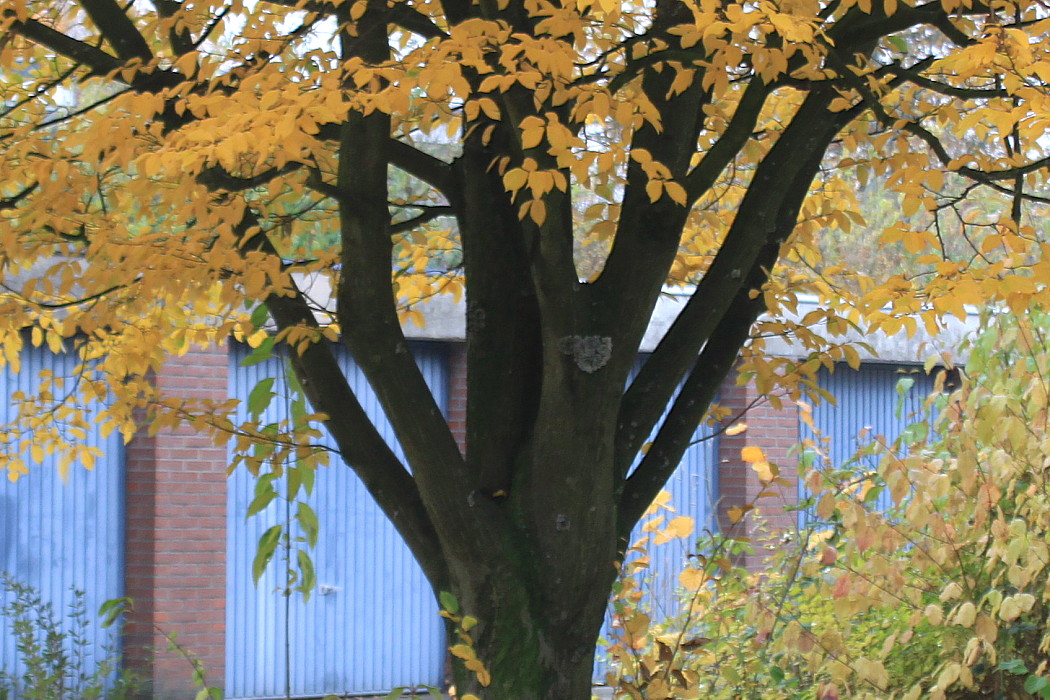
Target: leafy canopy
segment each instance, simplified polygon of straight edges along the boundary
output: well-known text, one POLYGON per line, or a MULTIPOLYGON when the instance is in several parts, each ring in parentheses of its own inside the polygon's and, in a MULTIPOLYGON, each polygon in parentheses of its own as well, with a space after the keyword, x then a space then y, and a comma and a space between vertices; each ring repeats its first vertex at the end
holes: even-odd
MULTIPOLYGON (((267 312, 283 341, 303 350, 319 338, 344 338, 376 385, 391 373, 414 377, 397 322, 421 324, 420 303, 436 293, 469 294, 474 377, 497 378, 470 399, 511 425, 542 419, 548 395, 526 397, 540 382, 507 369, 521 357, 541 356, 552 384, 606 369, 616 375, 606 386, 622 387, 663 284, 695 283, 695 293, 643 374, 621 400, 614 464, 625 532, 659 488, 740 346, 753 336, 746 361, 763 389, 788 380, 785 362, 760 358, 762 335, 790 332, 812 354, 802 371, 839 359, 857 363, 857 350, 826 340, 859 322, 891 332, 923 324, 935 332, 942 314, 963 314, 965 304, 999 300, 1017 309, 1045 291, 1050 265, 1031 205, 1045 205, 1050 116, 1050 11, 1043 2, 815 0, 558 0, 151 1, 6 2, 0 38, 0 263, 6 286, 0 301, 0 348, 11 365, 23 344, 75 347, 92 371, 42 397, 111 399, 102 422, 131 436, 135 408, 152 405, 154 429, 184 419, 273 444, 266 456, 318 457, 300 444, 311 419, 326 415, 344 454, 380 492, 413 491, 407 472, 390 464, 357 425, 340 433, 321 364, 294 359, 317 414, 299 418, 289 440, 231 421, 228 403, 165 400, 143 379, 168 354, 236 335, 263 344, 267 312), (855 195, 874 181, 893 192, 908 222, 884 222, 868 235, 908 251, 910 271, 874 279, 819 255, 821 238, 865 227, 855 195), (701 350, 712 381, 693 372, 679 407, 630 482, 622 483, 637 450, 701 350), (826 307, 795 323, 755 320, 763 310, 792 310, 799 292, 816 293, 826 307)), ((380 392, 425 492, 439 474, 468 491, 479 479, 496 492, 511 478, 483 467, 463 469, 449 435, 415 393, 422 382, 392 382, 380 392)), ((476 411, 470 441, 481 465, 544 430, 500 434, 476 411)), ((12 479, 26 468, 14 455, 5 463, 12 479)), ((424 497, 428 512, 452 503, 424 497)))

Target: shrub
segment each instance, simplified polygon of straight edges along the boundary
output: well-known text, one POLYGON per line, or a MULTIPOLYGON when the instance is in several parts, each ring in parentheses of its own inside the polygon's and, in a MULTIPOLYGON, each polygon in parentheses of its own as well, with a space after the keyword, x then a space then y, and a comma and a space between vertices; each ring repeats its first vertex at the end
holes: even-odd
POLYGON ((14 638, 17 657, 16 670, 0 669, 0 699, 21 698, 28 700, 89 700, 96 699, 119 700, 133 696, 140 688, 132 674, 118 670, 120 666, 120 653, 112 649, 105 650, 102 659, 92 660, 89 632, 94 622, 87 613, 83 591, 74 589, 65 624, 50 602, 44 601, 36 588, 15 579, 6 572, 0 576, 0 582, 8 600, 0 612, 8 620, 14 638))
POLYGON ((733 547, 747 546, 723 535, 698 543, 698 554, 681 575, 687 603, 679 617, 654 624, 638 606, 645 568, 627 565, 615 606, 621 632, 611 645, 618 698, 905 698, 1050 698, 1050 545, 1046 534, 1050 529, 1050 317, 1039 309, 1020 316, 985 314, 986 331, 969 344, 969 358, 956 386, 948 388, 942 372, 925 414, 893 444, 874 442, 864 450, 878 459, 875 471, 858 473, 852 465, 804 474, 820 527, 797 534, 796 545, 774 559, 766 572, 754 575, 732 564, 733 547), (893 506, 880 512, 874 505, 880 492, 890 493, 893 506))

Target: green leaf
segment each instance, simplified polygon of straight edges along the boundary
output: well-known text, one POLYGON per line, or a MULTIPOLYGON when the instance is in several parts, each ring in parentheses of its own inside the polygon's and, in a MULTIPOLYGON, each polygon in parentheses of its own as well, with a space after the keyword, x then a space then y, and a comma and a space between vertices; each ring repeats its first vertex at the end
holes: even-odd
POLYGON ((403 686, 392 688, 388 694, 384 696, 383 700, 397 700, 402 697, 403 694, 406 689, 407 688, 403 686))
POLYGON ((259 579, 273 556, 279 543, 282 530, 282 526, 278 524, 273 526, 268 529, 260 536, 254 558, 252 564, 252 571, 253 581, 256 585, 259 579))
POLYGON ((209 688, 206 687, 199 689, 195 696, 195 700, 209 700, 210 696, 209 688))
POLYGON ((452 614, 457 614, 459 611, 458 601, 452 593, 447 591, 441 591, 439 594, 439 601, 442 609, 452 614))
POLYGON ((265 304, 259 303, 253 310, 250 316, 250 322, 254 328, 258 329, 263 327, 269 315, 268 313, 268 309, 265 304))
POLYGON ((284 365, 285 373, 289 388, 294 395, 301 396, 304 394, 302 386, 294 369, 290 360, 286 359, 284 365))
POLYGON ((277 494, 271 483, 275 477, 271 472, 257 477, 255 485, 253 498, 247 509, 246 518, 250 517, 264 509, 276 498, 277 494))
POLYGON ((269 405, 271 400, 275 395, 272 390, 275 380, 272 376, 260 380, 251 390, 247 402, 247 409, 252 416, 257 418, 269 405))
POLYGON ((304 533, 306 540, 310 547, 314 547, 316 545, 319 529, 319 524, 317 516, 314 510, 306 503, 298 500, 297 504, 296 519, 304 533))
POLYGON ((313 490, 316 474, 315 468, 311 466, 311 467, 299 467, 300 477, 304 491, 307 496, 311 495, 313 490))
POLYGON ((119 597, 104 601, 99 608, 98 615, 101 619, 101 627, 107 628, 113 625, 116 620, 120 615, 133 609, 133 600, 129 597, 119 597))
POLYGON ((887 36, 887 40, 893 48, 903 53, 907 53, 908 47, 906 40, 902 37, 897 35, 887 36))
POLYGON ((268 336, 257 347, 252 349, 246 357, 241 360, 240 366, 247 367, 264 362, 272 358, 275 344, 275 340, 272 336, 268 336))
POLYGON ((315 570, 311 559, 307 551, 302 549, 297 549, 297 560, 301 575, 300 578, 300 584, 296 587, 303 595, 303 601, 305 602, 309 600, 310 593, 316 584, 316 579, 315 570))
POLYGON ((1024 683, 1024 690, 1029 693, 1033 694, 1037 693, 1041 694, 1043 690, 1050 687, 1050 681, 1047 677, 1036 674, 1032 674, 1027 677, 1024 683))
POLYGON ((286 468, 287 485, 286 498, 290 500, 294 498, 300 489, 302 481, 301 474, 304 469, 297 464, 286 468))
POLYGON ((442 696, 438 688, 431 686, 426 686, 427 691, 429 696, 437 700, 442 700, 442 696))
POLYGON ((1028 670, 1023 660, 1017 658, 1000 662, 996 667, 997 670, 1007 671, 1008 672, 1017 675, 1024 674, 1028 670))

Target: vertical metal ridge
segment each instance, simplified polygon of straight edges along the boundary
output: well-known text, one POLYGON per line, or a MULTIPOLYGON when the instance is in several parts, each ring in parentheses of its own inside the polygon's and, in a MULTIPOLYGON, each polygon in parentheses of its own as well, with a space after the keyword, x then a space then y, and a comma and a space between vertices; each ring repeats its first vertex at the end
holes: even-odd
MULTIPOLYGON (((102 629, 97 620, 97 610, 104 600, 121 596, 123 580, 123 527, 124 444, 117 431, 104 438, 93 420, 102 406, 99 402, 85 406, 87 420, 87 440, 68 439, 101 449, 102 455, 90 472, 77 460, 70 467, 66 484, 59 478, 56 455, 46 455, 42 463, 30 465, 30 472, 12 484, 3 474, 0 489, 0 568, 36 590, 43 601, 51 603, 56 618, 68 631, 75 589, 83 592, 86 621, 84 671, 88 673, 119 648, 115 629, 102 629)), ((45 348, 25 347, 19 373, 8 367, 0 371, 0 389, 8 398, 16 390, 31 396, 37 393, 40 370, 48 370, 56 376, 72 377, 78 360, 72 353, 54 354, 45 348)), ((0 622, 0 667, 18 676, 20 669, 10 622, 3 618, 0 622)), ((0 406, 0 424, 14 419, 18 408, 10 398, 0 406)), ((12 599, 0 590, 0 608, 12 599)))
MULTIPOLYGON (((228 491, 227 660, 226 697, 233 699, 283 695, 289 678, 292 696, 318 696, 327 693, 383 693, 398 685, 440 684, 444 660, 443 626, 427 582, 404 543, 352 471, 336 461, 318 471, 312 502, 321 522, 320 538, 312 555, 319 585, 305 604, 297 593, 291 597, 286 629, 283 597, 276 591, 284 573, 279 562, 272 563, 255 588, 251 582, 250 567, 258 536, 282 517, 283 502, 274 504, 246 521, 244 515, 252 496, 253 480, 242 466, 232 474, 228 491), (291 665, 285 666, 283 637, 287 628, 291 639, 291 665), (323 594, 321 585, 335 588, 323 594)), ((239 366, 247 350, 236 344, 230 354, 230 395, 243 400, 260 379, 273 375, 277 394, 262 420, 274 421, 287 416, 287 403, 280 400, 284 385, 281 361, 276 359, 248 367, 239 366)), ((334 346, 340 363, 363 407, 399 456, 401 452, 374 392, 342 346, 334 346)), ((412 349, 441 410, 447 406, 447 354, 441 346, 413 343, 412 349)), ((241 406, 240 420, 247 416, 241 406)))
MULTIPOLYGON (((690 537, 674 539, 659 545, 650 545, 647 552, 650 558, 649 567, 642 573, 644 594, 637 608, 648 612, 657 621, 675 616, 683 611, 677 575, 687 563, 690 555, 697 553, 697 538, 703 533, 717 531, 716 506, 717 499, 718 436, 706 422, 701 422, 691 438, 692 444, 685 452, 679 465, 664 487, 671 495, 669 503, 674 511, 663 511, 663 525, 678 514, 694 518, 694 533, 690 537)), ((598 644, 592 678, 597 683, 603 683, 608 664, 604 649, 598 644)), ((609 640, 613 622, 611 612, 606 615, 599 640, 609 640)), ((629 544, 648 536, 641 529, 644 520, 632 531, 629 544)), ((629 378, 635 377, 647 357, 643 356, 635 364, 629 378)), ((650 441, 656 436, 657 426, 646 440, 650 441)), ((665 411, 657 425, 661 425, 670 408, 665 411)), ((638 465, 639 457, 632 466, 632 470, 638 465)))
MULTIPOLYGON (((926 417, 925 400, 934 389, 934 378, 915 365, 866 363, 857 371, 840 362, 833 373, 821 368, 817 384, 835 397, 835 403, 821 402, 813 406, 813 421, 817 434, 808 426, 799 421, 799 441, 818 441, 827 457, 822 466, 839 467, 851 459, 858 448, 877 439, 884 439, 888 444, 897 439, 909 424, 926 417), (905 377, 911 377, 915 382, 902 396, 898 391, 898 382, 905 377)), ((856 469, 875 471, 878 457, 866 457, 856 464, 856 469)), ((887 509, 891 504, 889 493, 883 492, 876 501, 876 508, 887 509)), ((812 513, 800 511, 800 526, 814 520, 812 513)), ((808 495, 800 481, 800 498, 808 495)))

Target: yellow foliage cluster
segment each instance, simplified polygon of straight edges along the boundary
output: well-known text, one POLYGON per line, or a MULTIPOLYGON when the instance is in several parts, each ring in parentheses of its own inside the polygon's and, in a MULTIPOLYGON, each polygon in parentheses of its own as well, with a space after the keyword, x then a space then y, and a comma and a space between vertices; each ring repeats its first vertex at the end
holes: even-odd
MULTIPOLYGON (((306 246, 294 233, 312 214, 311 226, 331 230, 338 224, 324 203, 340 196, 339 126, 376 112, 390 118, 390 135, 408 145, 427 140, 452 146, 477 131, 490 146, 498 123, 510 124, 516 143, 494 149, 493 163, 520 218, 542 228, 566 212, 564 197, 577 199, 578 236, 606 249, 616 235, 621 196, 633 176, 652 205, 664 200, 688 210, 680 250, 668 272, 669 282, 695 282, 704 276, 752 185, 751 176, 814 87, 823 82, 840 94, 832 110, 856 110, 784 249, 788 261, 766 290, 771 309, 784 308, 802 290, 836 305, 835 319, 889 332, 912 328, 907 312, 933 330, 943 314, 962 315, 966 306, 998 298, 1017 310, 1043 291, 1050 272, 1037 227, 1004 213, 972 239, 975 255, 967 260, 946 260, 939 227, 899 225, 883 232, 884 245, 901 244, 931 271, 920 279, 896 277, 877 283, 814 257, 822 231, 863 226, 850 176, 884 178, 903 195, 903 214, 939 213, 960 188, 960 176, 993 173, 986 186, 1045 200, 1045 133, 1050 123, 1048 21, 1039 3, 1011 3, 993 12, 969 12, 970 3, 942 2, 935 24, 946 37, 916 28, 887 36, 872 54, 850 58, 835 54, 837 37, 858 17, 916 11, 909 2, 685 2, 663 33, 651 33, 653 9, 643 3, 529 0, 514 6, 500 1, 460 16, 441 3, 421 0, 400 4, 379 59, 345 50, 376 11, 364 0, 318 8, 293 2, 175 4, 165 12, 132 4, 108 25, 87 6, 19 0, 5 5, 0 50, 2 164, 0 248, 5 277, 29 280, 1 298, 3 356, 12 363, 21 329, 34 326, 33 342, 56 347, 79 332, 82 348, 115 378, 155 366, 162 354, 213 341, 243 329, 243 302, 294 293, 290 272, 323 274, 338 281, 339 250, 306 246), (703 91, 698 142, 682 144, 689 167, 663 162, 631 139, 642 128, 662 129, 669 116, 656 104, 698 88, 703 91), (767 94, 728 166, 705 170, 733 140, 739 116, 759 92, 767 94), (913 67, 898 59, 911 43, 932 47, 913 67), (670 77, 660 95, 643 83, 648 68, 670 77), (273 251, 247 244, 257 234, 269 238, 273 251), (843 295, 844 279, 859 293, 843 295)), ((417 302, 437 293, 461 294, 462 281, 455 273, 433 278, 430 261, 459 245, 454 227, 431 227, 424 219, 396 243, 393 287, 405 320, 421 323, 417 302)), ((786 381, 787 372, 754 360, 760 382, 786 381)), ((442 197, 430 190, 403 205, 445 206, 442 197)), ((821 361, 854 360, 848 351, 825 351, 821 361)))

